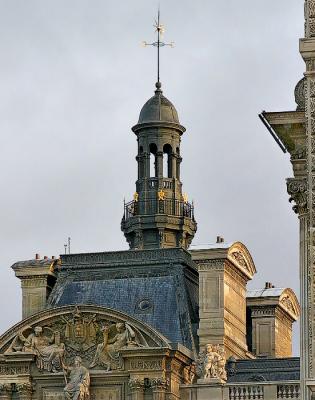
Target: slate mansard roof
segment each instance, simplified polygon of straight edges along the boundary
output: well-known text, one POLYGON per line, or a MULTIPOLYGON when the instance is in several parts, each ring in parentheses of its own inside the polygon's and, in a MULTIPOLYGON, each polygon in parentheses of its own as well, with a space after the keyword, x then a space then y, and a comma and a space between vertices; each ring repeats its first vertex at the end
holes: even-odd
POLYGON ((300 378, 300 361, 299 357, 292 357, 288 358, 261 358, 249 360, 237 360, 233 366, 230 360, 227 361, 228 382, 232 383, 268 381, 268 382, 285 381, 298 381, 300 378))
POLYGON ((189 254, 183 248, 135 251, 124 251, 97 253, 62 255, 56 284, 48 300, 48 306, 55 307, 73 304, 93 304, 103 306, 121 311, 150 325, 160 332, 172 343, 179 343, 196 353, 197 342, 198 308, 198 275, 194 267, 189 254))

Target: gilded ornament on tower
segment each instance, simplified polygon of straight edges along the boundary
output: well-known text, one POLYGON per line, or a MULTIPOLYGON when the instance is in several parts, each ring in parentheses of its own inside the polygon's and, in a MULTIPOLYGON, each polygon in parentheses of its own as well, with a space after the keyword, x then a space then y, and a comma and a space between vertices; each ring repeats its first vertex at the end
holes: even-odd
POLYGON ((158 200, 163 200, 161 201, 165 200, 165 192, 161 189, 162 190, 158 191, 158 200))

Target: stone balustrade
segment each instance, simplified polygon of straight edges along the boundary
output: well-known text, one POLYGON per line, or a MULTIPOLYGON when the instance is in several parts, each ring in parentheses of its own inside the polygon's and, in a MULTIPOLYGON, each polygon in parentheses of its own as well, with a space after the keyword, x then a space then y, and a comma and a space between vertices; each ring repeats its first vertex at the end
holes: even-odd
POLYGON ((219 385, 215 384, 201 384, 181 385, 181 400, 191 400, 195 399, 200 400, 206 400, 210 399, 217 400, 265 400, 288 399, 301 399, 300 388, 299 382, 295 381, 289 381, 285 382, 260 382, 238 383, 232 383, 219 385))

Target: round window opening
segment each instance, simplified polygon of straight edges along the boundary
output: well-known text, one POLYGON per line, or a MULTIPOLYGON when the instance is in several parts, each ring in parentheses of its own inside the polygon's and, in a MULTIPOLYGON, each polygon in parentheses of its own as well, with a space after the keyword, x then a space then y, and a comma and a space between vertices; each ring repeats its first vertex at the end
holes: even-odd
POLYGON ((142 311, 146 311, 151 309, 152 308, 152 304, 150 300, 146 299, 141 300, 138 304, 138 308, 142 311))

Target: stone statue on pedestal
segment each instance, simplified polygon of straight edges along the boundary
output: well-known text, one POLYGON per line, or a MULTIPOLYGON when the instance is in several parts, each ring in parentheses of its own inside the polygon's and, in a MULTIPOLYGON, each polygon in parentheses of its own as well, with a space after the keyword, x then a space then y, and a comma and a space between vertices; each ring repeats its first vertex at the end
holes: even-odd
POLYGON ((74 360, 74 367, 68 367, 63 364, 64 371, 70 371, 69 381, 67 383, 66 373, 65 375, 66 381, 66 385, 64 389, 65 397, 68 400, 90 400, 90 390, 89 392, 90 384, 90 375, 88 369, 82 366, 82 360, 80 356, 76 356, 74 360))

